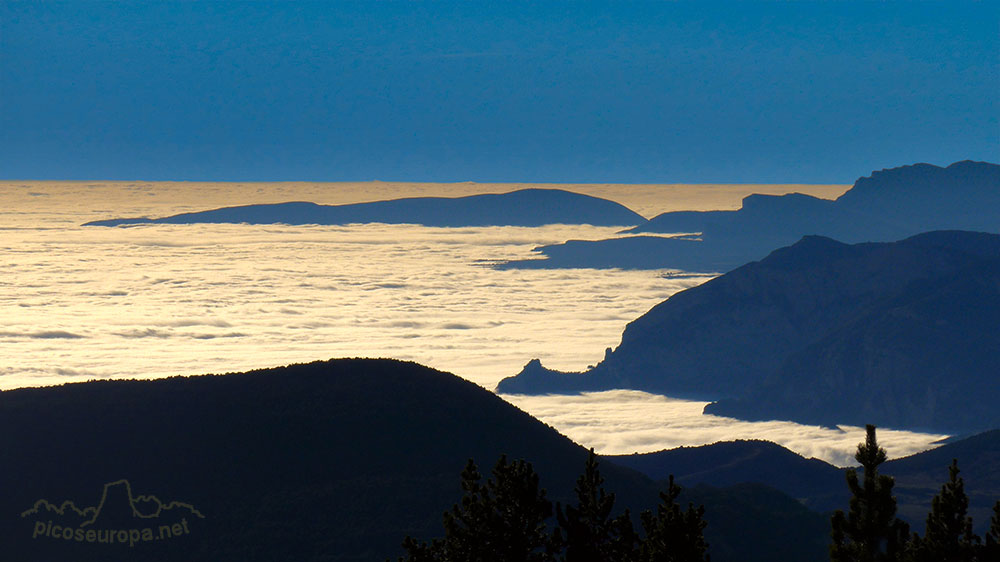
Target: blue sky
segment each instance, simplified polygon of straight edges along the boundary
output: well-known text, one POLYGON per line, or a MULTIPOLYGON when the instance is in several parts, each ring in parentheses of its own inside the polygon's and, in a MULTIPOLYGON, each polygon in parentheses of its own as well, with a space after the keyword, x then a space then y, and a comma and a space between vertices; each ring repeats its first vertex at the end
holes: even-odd
POLYGON ((3 2, 0 6, 0 179, 532 181, 654 183, 709 182, 847 183, 874 170, 922 161, 941 165, 964 159, 1000 161, 1000 3, 741 2, 737 3, 441 3, 3 2))

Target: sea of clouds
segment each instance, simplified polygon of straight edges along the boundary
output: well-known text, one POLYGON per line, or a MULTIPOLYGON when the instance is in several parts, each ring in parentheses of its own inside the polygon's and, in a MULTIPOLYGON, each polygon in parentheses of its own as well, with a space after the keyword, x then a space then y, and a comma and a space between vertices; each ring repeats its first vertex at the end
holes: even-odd
MULTIPOLYGON (((656 451, 684 446, 696 446, 737 439, 760 439, 775 442, 808 458, 814 457, 839 466, 858 465, 853 457, 858 444, 865 440, 865 428, 845 425, 833 428, 805 425, 783 421, 749 422, 701 413, 707 402, 676 399, 634 390, 612 390, 603 392, 590 392, 572 396, 546 395, 541 396, 503 395, 505 399, 555 428, 578 443, 584 443, 602 454, 626 454, 656 451)), ((892 459, 930 449, 947 436, 879 428, 879 441, 892 459)))
MULTIPOLYGON (((576 371, 600 361, 606 348, 616 346, 626 324, 674 293, 710 279, 664 271, 574 270, 495 270, 488 266, 495 261, 533 257, 532 248, 569 240, 613 237, 618 228, 560 225, 537 228, 504 227, 447 229, 402 225, 298 226, 268 225, 148 225, 125 228, 81 227, 82 222, 116 216, 161 216, 213 206, 202 201, 323 199, 350 202, 344 194, 319 193, 322 186, 293 184, 257 185, 40 183, 0 183, 0 318, 0 346, 0 390, 102 378, 144 378, 237 371, 338 357, 388 357, 410 360, 456 374, 492 390, 501 378, 515 374, 533 357, 554 369, 576 371)), ((864 432, 857 428, 826 429, 782 422, 750 423, 700 414, 705 403, 682 401, 634 391, 615 391, 574 396, 503 397, 580 443, 603 453, 632 453, 739 438, 767 438, 807 455, 846 465, 864 432)), ((943 436, 879 431, 893 457, 926 449, 943 436)), ((657 202, 644 198, 643 208, 651 215, 657 202)), ((372 199, 374 195, 357 192, 354 200, 372 199)))
POLYGON ((5 321, 0 336, 6 351, 0 374, 0 388, 115 377, 151 377, 210 372, 227 372, 342 356, 390 357, 411 360, 455 373, 491 389, 503 377, 515 373, 531 358, 540 357, 556 368, 582 369, 602 358, 605 347, 617 345, 623 325, 675 292, 702 282, 707 276, 666 278, 662 272, 589 271, 498 271, 489 267, 490 260, 526 257, 534 246, 570 238, 611 235, 616 229, 574 226, 447 229, 378 224, 346 226, 150 225, 131 228, 76 227, 8 230, 0 247, 3 256, 0 305, 5 321))

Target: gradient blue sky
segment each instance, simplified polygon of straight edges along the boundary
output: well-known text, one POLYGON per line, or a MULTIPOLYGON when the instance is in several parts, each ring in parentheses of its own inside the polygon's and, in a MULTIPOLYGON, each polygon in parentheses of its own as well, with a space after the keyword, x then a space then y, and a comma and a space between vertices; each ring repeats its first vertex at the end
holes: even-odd
POLYGON ((677 183, 682 182, 772 182, 849 183, 873 170, 921 161, 944 165, 962 159, 1000 161, 1000 2, 655 3, 490 3, 315 3, 7 2, 0 3, 0 179, 359 180, 677 183))

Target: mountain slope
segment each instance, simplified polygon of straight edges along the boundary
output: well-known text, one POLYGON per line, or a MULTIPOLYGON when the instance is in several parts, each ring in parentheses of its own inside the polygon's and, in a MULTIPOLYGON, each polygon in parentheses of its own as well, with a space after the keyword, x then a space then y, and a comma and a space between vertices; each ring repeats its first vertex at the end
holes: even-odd
POLYGON ((721 401, 707 412, 757 419, 788 419, 827 424, 850 422, 971 432, 1000 426, 1000 414, 991 405, 1000 400, 1000 384, 995 375, 1000 356, 1000 249, 1000 235, 948 231, 923 234, 899 242, 849 245, 814 236, 666 300, 626 326, 620 345, 592 370, 580 375, 546 373, 539 365, 529 365, 523 374, 500 382, 499 392, 535 393, 624 388, 721 401))
MULTIPOLYGON (((461 498, 459 474, 471 456, 487 474, 500 454, 531 461, 552 501, 568 502, 588 452, 478 385, 413 363, 384 360, 336 360, 237 374, 140 381, 102 381, 0 392, 0 466, 4 466, 0 511, 0 539, 6 559, 103 561, 132 560, 244 561, 249 560, 382 560, 397 555, 404 535, 426 538, 442 535, 441 514, 461 498), (125 531, 123 540, 107 544, 108 531, 125 531), (93 543, 85 534, 95 529, 93 543)), ((602 462, 607 488, 618 495, 618 508, 631 507, 637 525, 639 510, 655 505, 658 488, 652 481, 632 470, 602 462)), ((727 530, 754 516, 775 541, 779 527, 748 510, 749 500, 740 500, 708 517, 713 543, 721 553, 736 551, 739 540, 727 530)), ((780 529, 805 545, 816 539, 812 526, 780 529)), ((770 560, 768 551, 759 549, 715 560, 770 560)), ((778 506, 788 501, 779 491, 768 492, 768 502, 778 506)), ((813 560, 808 549, 790 560, 813 560)), ((739 500, 739 490, 726 492, 739 500)), ((689 496, 700 503, 700 492, 689 496)))
POLYGON ((936 428, 951 431, 981 430, 1000 426, 1000 417, 982 409, 983 401, 1000 400, 1000 328, 1000 260, 990 260, 961 269, 947 278, 918 282, 829 333, 812 344, 788 357, 776 374, 745 397, 721 401, 706 408, 709 413, 751 419, 769 419, 779 415, 804 422, 825 423, 834 418, 849 424, 884 423, 913 428, 936 428))
MULTIPOLYGON (((241 560, 255 552, 296 560, 381 560, 395 553, 404 535, 431 536, 440 533, 440 514, 460 497, 458 476, 468 458, 475 458, 486 473, 501 453, 533 462, 552 498, 568 498, 587 451, 473 383, 417 365, 391 361, 341 360, 240 374, 143 381, 110 381, 0 392, 0 465, 5 467, 5 487, 0 502, 3 513, 20 514, 41 498, 57 503, 70 498, 80 505, 96 506, 103 484, 126 477, 136 492, 190 503, 205 515, 205 520, 189 519, 191 533, 176 539, 137 545, 134 550, 145 559, 241 560)), ((0 542, 25 559, 62 558, 106 560, 111 545, 31 539, 30 519, 3 518, 0 542)), ((635 474, 609 467, 606 477, 626 501, 656 493, 651 484, 635 474)))
POLYGON ((711 560, 748 560, 749 553, 763 551, 769 554, 768 561, 808 560, 812 562, 826 560, 828 551, 830 525, 828 516, 811 510, 788 495, 779 493, 773 488, 765 485, 744 483, 720 488, 697 484, 686 495, 683 491, 678 501, 685 502, 695 498, 706 507, 706 516, 714 512, 714 525, 710 522, 704 533, 710 545, 711 560), (727 537, 725 543, 713 542, 713 536, 727 537), (794 530, 795 535, 784 535, 780 529, 794 530))
POLYGON ((549 224, 633 225, 645 222, 645 218, 616 202, 557 189, 525 189, 502 194, 485 194, 454 198, 426 197, 332 206, 301 202, 231 207, 154 219, 142 218, 113 219, 89 222, 84 226, 113 226, 143 224, 241 223, 258 224, 303 224, 336 225, 355 223, 402 223, 441 227, 482 226, 539 226, 549 224))

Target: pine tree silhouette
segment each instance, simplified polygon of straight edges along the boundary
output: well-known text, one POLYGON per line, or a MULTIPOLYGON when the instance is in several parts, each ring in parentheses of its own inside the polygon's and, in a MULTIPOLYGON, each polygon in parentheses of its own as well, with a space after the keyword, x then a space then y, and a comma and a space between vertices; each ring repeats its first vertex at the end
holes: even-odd
POLYGON ((414 562, 435 561, 504 562, 515 560, 529 562, 549 562, 554 560, 554 546, 552 536, 546 528, 545 520, 553 514, 551 504, 545 497, 545 491, 538 488, 539 480, 530 463, 520 460, 509 463, 505 455, 500 457, 492 472, 492 477, 482 484, 480 474, 473 460, 469 460, 462 474, 463 496, 460 503, 444 514, 445 538, 433 540, 430 544, 407 537, 402 544, 408 555, 401 559, 414 562))
POLYGON ((629 562, 637 559, 637 537, 628 510, 615 518, 611 517, 616 494, 606 492, 602 485, 604 481, 600 474, 594 449, 590 449, 584 472, 577 481, 575 489, 578 501, 576 506, 557 506, 556 515, 559 526, 556 532, 556 541, 565 551, 562 559, 566 562, 629 562))
POLYGON ((852 493, 849 512, 846 516, 840 509, 832 517, 832 541, 830 552, 832 562, 894 562, 902 560, 909 536, 908 524, 896 518, 896 501, 892 493, 894 482, 892 477, 878 474, 877 467, 888 459, 885 452, 877 443, 875 426, 868 424, 866 428, 866 441, 858 446, 855 458, 863 467, 863 481, 859 482, 857 471, 850 468, 846 474, 847 483, 852 493))
POLYGON ((703 537, 703 531, 707 524, 703 519, 704 507, 695 508, 690 502, 685 512, 676 501, 682 489, 675 484, 673 475, 669 475, 668 491, 660 493, 661 502, 655 514, 650 511, 644 511, 641 515, 642 525, 646 535, 640 546, 640 560, 644 562, 700 562, 709 560, 707 553, 708 546, 703 537))
POLYGON ((1000 501, 997 501, 993 508, 993 515, 991 519, 991 526, 985 537, 984 543, 980 549, 978 561, 984 562, 1000 560, 1000 501))
POLYGON ((933 498, 931 511, 927 517, 925 535, 921 537, 914 535, 911 545, 911 558, 913 562, 973 562, 976 558, 976 554, 980 540, 972 531, 973 525, 972 518, 967 515, 969 501, 964 491, 964 480, 958 476, 959 470, 956 458, 949 467, 949 481, 942 486, 940 493, 933 498))

